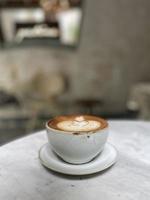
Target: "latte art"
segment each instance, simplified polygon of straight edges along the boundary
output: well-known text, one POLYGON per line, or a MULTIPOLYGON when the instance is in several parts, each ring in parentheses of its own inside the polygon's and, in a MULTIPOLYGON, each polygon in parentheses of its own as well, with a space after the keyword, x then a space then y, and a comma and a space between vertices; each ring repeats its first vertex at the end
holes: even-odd
POLYGON ((95 130, 101 127, 101 125, 100 121, 92 120, 93 119, 89 120, 91 119, 86 119, 82 116, 79 116, 75 118, 74 119, 66 120, 59 122, 57 125, 58 128, 65 131, 90 131, 95 130))
MULTIPOLYGON (((107 121, 99 117, 94 116, 90 115, 70 115, 66 116, 58 116, 53 119, 48 121, 47 126, 47 128, 56 129, 54 130, 64 131, 67 133, 81 134, 85 134, 89 132, 89 133, 93 133, 105 128, 109 126, 108 125, 107 121)), ((59 133, 61 133, 60 131, 59 133)))

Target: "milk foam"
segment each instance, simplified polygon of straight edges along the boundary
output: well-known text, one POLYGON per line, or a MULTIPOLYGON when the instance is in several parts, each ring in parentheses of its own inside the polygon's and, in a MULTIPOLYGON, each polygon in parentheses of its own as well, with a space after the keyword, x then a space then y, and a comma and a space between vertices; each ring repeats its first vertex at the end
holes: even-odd
POLYGON ((74 118, 74 120, 68 120, 70 119, 63 121, 59 122, 57 125, 58 128, 65 131, 90 131, 95 130, 101 127, 101 123, 99 121, 93 120, 88 119, 88 120, 83 117, 84 116, 81 116, 74 118))

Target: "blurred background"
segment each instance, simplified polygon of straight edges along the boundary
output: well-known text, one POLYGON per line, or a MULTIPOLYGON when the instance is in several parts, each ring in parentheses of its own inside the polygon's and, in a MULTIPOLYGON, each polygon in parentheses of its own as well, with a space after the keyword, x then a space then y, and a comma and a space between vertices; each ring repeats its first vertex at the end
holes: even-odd
POLYGON ((24 0, 1 0, 0 3, 0 145, 19 137, 44 128, 45 123, 48 119, 57 115, 82 113, 87 114, 92 114, 104 117, 107 119, 132 119, 150 120, 150 24, 149 20, 150 16, 150 1, 146 0, 110 0, 24 0))

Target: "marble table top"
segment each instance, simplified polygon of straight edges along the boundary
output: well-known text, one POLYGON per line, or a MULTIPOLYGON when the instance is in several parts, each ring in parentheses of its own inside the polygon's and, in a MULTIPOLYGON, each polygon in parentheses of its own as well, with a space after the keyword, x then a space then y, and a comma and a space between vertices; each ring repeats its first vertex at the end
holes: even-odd
POLYGON ((17 140, 0 147, 0 200, 60 200, 58 199, 67 200, 78 200, 82 199, 91 200, 96 200, 100 199, 105 200, 150 200, 150 122, 132 121, 110 121, 110 131, 109 142, 116 146, 118 150, 118 161, 114 166, 107 170, 93 175, 81 176, 76 176, 62 175, 48 170, 41 165, 38 158, 38 151, 41 146, 47 142, 45 131, 38 132, 29 136, 17 140))

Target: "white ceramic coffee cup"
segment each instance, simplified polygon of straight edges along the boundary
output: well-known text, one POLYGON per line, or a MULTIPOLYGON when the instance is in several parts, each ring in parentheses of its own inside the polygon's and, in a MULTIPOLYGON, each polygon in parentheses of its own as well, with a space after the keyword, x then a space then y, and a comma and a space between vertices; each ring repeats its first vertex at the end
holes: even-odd
POLYGON ((65 161, 69 163, 76 164, 80 164, 88 162, 98 155, 103 149, 107 139, 108 135, 108 123, 104 119, 100 119, 106 122, 106 126, 96 131, 90 132, 78 133, 74 131, 75 132, 69 132, 56 129, 53 128, 48 125, 51 120, 46 123, 47 137, 53 151, 65 161))

